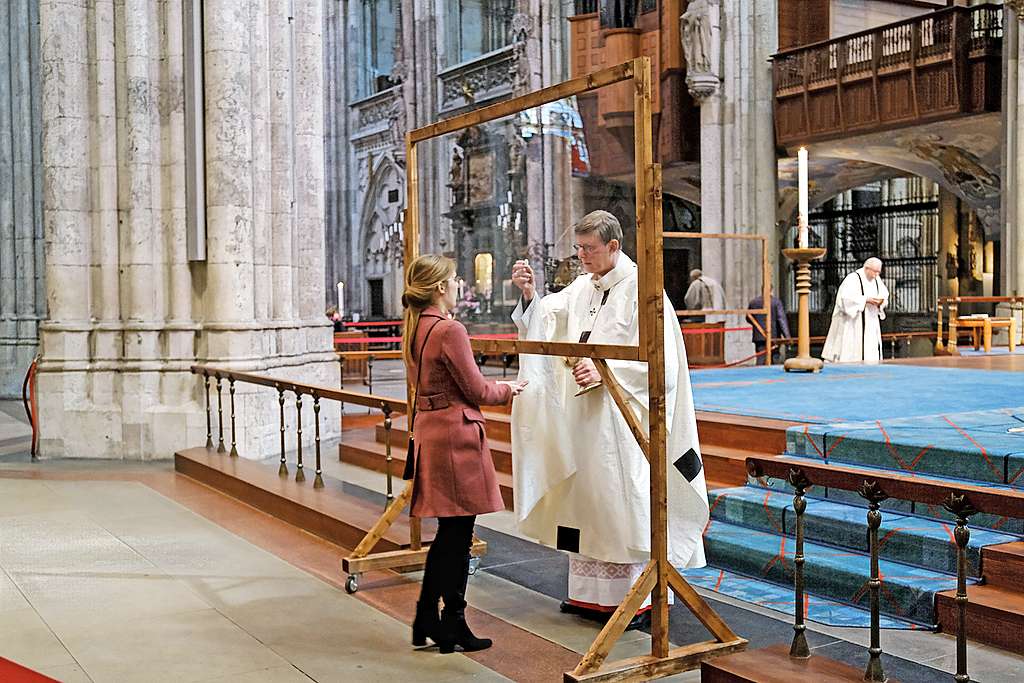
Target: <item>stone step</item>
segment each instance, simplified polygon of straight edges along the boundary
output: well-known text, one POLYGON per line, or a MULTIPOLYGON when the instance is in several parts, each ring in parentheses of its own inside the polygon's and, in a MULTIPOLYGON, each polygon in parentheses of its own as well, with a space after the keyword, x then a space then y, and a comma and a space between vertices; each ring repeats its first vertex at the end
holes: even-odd
MULTIPOLYGON (((278 460, 253 461, 242 457, 231 457, 203 447, 188 449, 175 454, 176 471, 284 521, 345 548, 354 548, 378 520, 384 510, 380 502, 354 492, 366 492, 324 475, 325 488, 313 489, 313 468, 306 470, 306 482, 294 482, 295 464, 289 463, 289 477, 278 476, 278 460)), ((375 547, 375 551, 393 551, 409 547, 409 518, 404 512, 375 547)), ((424 520, 422 536, 424 543, 432 539, 436 528, 434 520, 424 520)))
MULTIPOLYGON (((1002 586, 988 585, 968 585, 967 634, 969 639, 998 647, 1024 656, 1024 594, 1002 586)), ((938 622, 942 631, 951 634, 955 634, 958 620, 954 589, 937 594, 938 622)))
POLYGON ((985 578, 988 585, 1004 588, 1024 594, 1024 542, 1013 542, 1004 544, 985 547, 982 554, 982 567, 985 578))
MULTIPOLYGON (((348 430, 343 433, 339 449, 339 460, 343 462, 379 472, 387 472, 386 446, 375 439, 375 430, 365 429, 363 430, 348 430)), ((507 509, 513 509, 513 488, 510 459, 506 460, 503 454, 496 452, 492 443, 492 458, 494 459, 498 484, 507 509), (508 467, 507 471, 499 468, 500 464, 508 467)), ((392 446, 391 472, 395 479, 394 486, 396 490, 401 486, 401 476, 404 470, 406 455, 406 445, 399 447, 392 446)))
MULTIPOLYGON (((705 548, 709 564, 782 585, 792 585, 795 542, 793 538, 773 532, 763 531, 715 520, 705 532, 705 548)), ((808 592, 834 600, 865 608, 869 607, 868 579, 870 575, 870 559, 867 554, 806 541, 804 552, 806 563, 804 567, 805 582, 808 592)), ((935 624, 934 596, 936 592, 955 588, 956 580, 954 576, 881 558, 879 562, 882 587, 881 612, 890 616, 926 625, 935 624)))
POLYGON ((778 645, 767 648, 762 648, 705 660, 701 664, 701 683, 791 683, 795 681, 819 681, 833 683, 859 683, 865 679, 863 670, 819 654, 813 654, 810 658, 796 659, 789 657, 789 645, 778 645))

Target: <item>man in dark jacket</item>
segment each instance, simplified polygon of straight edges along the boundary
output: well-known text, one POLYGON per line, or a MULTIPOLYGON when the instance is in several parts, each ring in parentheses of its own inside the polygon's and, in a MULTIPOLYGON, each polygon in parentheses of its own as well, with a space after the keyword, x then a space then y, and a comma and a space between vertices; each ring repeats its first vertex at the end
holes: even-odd
MULTIPOLYGON (((784 337, 791 337, 788 322, 781 300, 773 295, 773 286, 770 290, 770 309, 772 313, 772 324, 771 331, 773 339, 784 337)), ((766 364, 766 352, 767 343, 764 335, 761 331, 765 326, 765 314, 758 315, 748 314, 747 319, 752 322, 752 340, 758 354, 757 361, 758 365, 766 364)), ((763 296, 758 295, 748 303, 748 309, 758 309, 764 307, 763 296)), ((775 362, 775 355, 777 347, 773 347, 773 362, 775 362)))

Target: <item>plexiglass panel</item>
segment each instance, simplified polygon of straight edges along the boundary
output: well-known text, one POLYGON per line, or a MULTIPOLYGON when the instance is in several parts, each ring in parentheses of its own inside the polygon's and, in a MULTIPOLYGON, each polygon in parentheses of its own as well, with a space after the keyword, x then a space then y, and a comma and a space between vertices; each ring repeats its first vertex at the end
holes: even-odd
MULTIPOLYGON (((444 253, 456 261, 461 282, 456 314, 474 336, 516 332, 510 317, 522 293, 512 282, 512 269, 517 260, 526 259, 534 270, 538 294, 558 293, 588 269, 607 270, 611 246, 576 239, 573 227, 589 212, 600 209, 609 212, 619 220, 623 235, 618 245, 631 260, 636 261, 636 218, 632 81, 554 102, 418 143, 420 253, 444 253), (577 241, 588 242, 587 249, 573 249, 577 241)), ((636 288, 635 278, 624 285, 636 288)))

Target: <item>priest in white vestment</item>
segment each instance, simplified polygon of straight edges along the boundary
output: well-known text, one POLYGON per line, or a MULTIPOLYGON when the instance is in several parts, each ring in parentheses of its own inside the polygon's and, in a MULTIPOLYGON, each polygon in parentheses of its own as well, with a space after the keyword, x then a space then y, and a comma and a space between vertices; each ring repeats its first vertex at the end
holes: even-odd
POLYGON ((848 274, 839 288, 829 330, 821 357, 827 362, 848 362, 879 363, 882 359, 882 345, 880 323, 885 317, 885 308, 888 302, 889 293, 881 278, 882 263, 880 259, 872 257, 867 260, 863 267, 852 273, 848 274))
MULTIPOLYGON (((513 406, 511 423, 516 518, 521 533, 570 553, 568 596, 562 610, 598 619, 607 618, 622 601, 650 557, 649 464, 608 391, 602 387, 577 396, 579 389, 601 380, 592 360, 584 357, 570 369, 563 358, 521 354, 519 378, 530 382, 513 406)), ((622 229, 612 214, 595 210, 575 226, 576 250, 586 272, 561 291, 541 297, 535 291, 533 273, 526 261, 515 263, 512 281, 523 290, 523 297, 512 316, 522 339, 628 345, 639 345, 637 266, 620 248, 622 229)), ((665 295, 665 342, 669 561, 679 569, 705 566, 702 532, 710 516, 686 359, 681 331, 671 314, 673 307, 665 295)), ((649 402, 647 363, 609 360, 608 364, 644 428, 648 428, 649 402)), ((640 614, 632 626, 643 623, 640 614)))

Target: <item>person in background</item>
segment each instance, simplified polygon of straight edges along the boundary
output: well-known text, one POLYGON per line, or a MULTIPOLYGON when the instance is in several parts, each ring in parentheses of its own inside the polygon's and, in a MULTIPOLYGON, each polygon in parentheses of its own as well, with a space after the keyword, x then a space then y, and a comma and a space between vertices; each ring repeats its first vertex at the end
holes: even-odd
POLYGON ((880 363, 882 359, 882 345, 880 321, 884 319, 889 293, 881 277, 882 261, 875 256, 866 260, 863 267, 847 275, 839 288, 829 330, 822 353, 822 359, 827 362, 860 362, 872 364, 880 363))
MULTIPOLYGON (((772 317, 771 333, 773 338, 790 338, 790 331, 787 319, 783 305, 780 299, 774 295, 773 286, 770 286, 770 303, 768 307, 771 311, 772 317)), ((754 315, 748 313, 747 318, 752 324, 752 339, 757 355, 757 365, 763 365, 767 363, 766 347, 767 343, 762 331, 766 324, 766 316, 762 314, 754 315)), ((757 309, 764 308, 763 296, 759 295, 750 300, 747 307, 751 309, 757 309)), ((778 347, 773 345, 773 364, 774 362, 778 347)))

